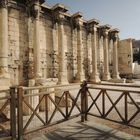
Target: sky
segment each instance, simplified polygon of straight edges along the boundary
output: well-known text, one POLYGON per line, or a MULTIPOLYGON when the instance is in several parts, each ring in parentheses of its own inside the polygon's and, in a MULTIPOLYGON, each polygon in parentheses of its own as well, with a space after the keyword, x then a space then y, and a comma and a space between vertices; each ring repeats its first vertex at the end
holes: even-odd
POLYGON ((112 28, 118 28, 120 31, 120 35, 119 33, 120 39, 132 38, 135 39, 140 39, 140 0, 46 0, 46 3, 51 6, 55 5, 57 3, 61 3, 68 7, 69 11, 68 12, 72 14, 73 14, 79 11, 83 13, 83 15, 84 19, 89 20, 95 18, 93 19, 97 19, 100 21, 100 25, 108 24, 112 26, 112 28))

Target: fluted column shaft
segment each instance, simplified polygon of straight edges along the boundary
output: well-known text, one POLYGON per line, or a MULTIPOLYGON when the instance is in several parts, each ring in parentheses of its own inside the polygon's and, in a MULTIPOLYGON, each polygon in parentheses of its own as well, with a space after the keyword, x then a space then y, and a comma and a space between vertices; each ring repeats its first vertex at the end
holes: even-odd
POLYGON ((99 75, 97 67, 97 28, 95 27, 93 27, 93 32, 91 41, 92 41, 91 45, 92 43, 92 68, 91 81, 96 82, 100 82, 99 75))
POLYGON ((8 13, 7 4, 7 0, 2 0, 0 3, 0 10, 1 14, 0 23, 0 30, 1 28, 0 35, 0 77, 7 78, 9 78, 8 69, 8 13))
POLYGON ((81 81, 85 80, 85 78, 83 66, 83 56, 84 58, 83 53, 83 49, 82 34, 82 29, 81 25, 79 25, 77 31, 77 73, 76 80, 80 82, 81 81))
POLYGON ((67 59, 66 55, 67 51, 66 40, 65 35, 63 22, 64 18, 63 15, 59 15, 58 31, 60 32, 58 32, 59 52, 60 56, 58 57, 60 57, 59 62, 59 84, 66 84, 68 83, 67 68, 67 59))
POLYGON ((39 2, 36 2, 33 6, 33 10, 34 24, 34 46, 33 44, 34 48, 34 60, 35 74, 35 78, 40 78, 42 77, 41 70, 40 57, 41 59, 40 48, 40 32, 39 34, 40 28, 40 20, 39 22, 40 18, 39 19, 40 15, 40 7, 39 2))
POLYGON ((39 31, 39 21, 37 18, 34 23, 35 25, 35 32, 34 36, 35 34, 34 39, 34 51, 35 65, 35 72, 36 74, 35 73, 36 77, 40 77, 41 76, 41 72, 40 59, 40 46, 39 31))
POLYGON ((118 39, 116 36, 113 40, 113 79, 120 79, 118 69, 118 39))
POLYGON ((108 31, 104 31, 103 36, 103 41, 104 55, 104 67, 103 80, 109 80, 110 79, 109 66, 109 61, 108 48, 108 31))

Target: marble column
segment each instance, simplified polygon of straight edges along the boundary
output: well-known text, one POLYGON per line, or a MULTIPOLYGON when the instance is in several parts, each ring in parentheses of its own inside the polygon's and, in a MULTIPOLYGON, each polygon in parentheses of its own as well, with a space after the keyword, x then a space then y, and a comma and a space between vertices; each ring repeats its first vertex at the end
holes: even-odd
MULTIPOLYGON (((0 78, 4 78, 9 79, 10 77, 9 78, 8 67, 8 10, 7 6, 8 2, 7 0, 1 0, 0 3, 0 11, 1 15, 0 20, 0 31, 1 29, 0 34, 0 78)), ((8 83, 4 83, 7 85, 9 85, 9 83, 7 80, 8 83)))
POLYGON ((90 81, 94 82, 97 83, 95 82, 100 82, 99 73, 98 74, 97 63, 97 28, 94 24, 92 31, 92 37, 91 41, 92 43, 91 42, 92 46, 92 72, 90 81))
POLYGON ((103 73, 103 50, 102 37, 100 33, 100 29, 98 29, 98 62, 99 72, 99 76, 102 81, 103 73))
POLYGON ((77 82, 81 82, 81 81, 85 80, 84 68, 83 61, 84 56, 83 55, 83 44, 82 35, 82 31, 83 21, 81 19, 77 19, 77 71, 76 80, 77 82))
POLYGON ((34 45, 33 43, 34 49, 34 57, 35 67, 34 65, 35 69, 35 78, 41 78, 42 76, 41 72, 41 68, 40 57, 41 57, 40 50, 40 37, 39 33, 40 27, 40 23, 39 19, 40 13, 40 7, 39 2, 38 0, 35 4, 34 2, 33 8, 33 12, 32 12, 34 19, 34 45))
POLYGON ((113 77, 111 78, 118 80, 116 79, 120 79, 118 69, 118 33, 119 31, 118 30, 114 30, 113 33, 113 77))
MULTIPOLYGON (((29 79, 28 85, 30 88, 30 86, 32 87, 39 84, 39 83, 40 78, 39 80, 40 76, 41 78, 40 69, 41 71, 40 66, 41 68, 40 63, 40 47, 39 30, 39 18, 40 8, 40 4, 38 0, 37 1, 29 3, 28 7, 30 10, 30 16, 32 17, 29 17, 29 21, 27 22, 29 22, 28 29, 30 33, 30 21, 31 22, 30 18, 33 18, 34 20, 33 25, 34 23, 34 30, 32 34, 31 32, 30 35, 33 35, 33 63, 31 60, 31 63, 29 65, 29 71, 28 69, 29 73, 28 75, 29 79)), ((31 103, 31 106, 35 108, 39 102, 39 96, 31 96, 24 99, 29 103, 30 105, 31 103)), ((32 112, 24 103, 23 108, 23 114, 26 115, 30 115, 32 112)), ((39 92, 39 90, 30 90, 32 91, 28 91, 27 94, 33 95, 39 92)), ((29 36, 29 40, 30 42, 30 38, 29 36)))
POLYGON ((110 78, 109 65, 109 61, 108 46, 108 30, 111 29, 107 27, 103 27, 103 41, 104 55, 104 65, 103 80, 105 80, 106 81, 112 79, 110 78))
POLYGON ((61 84, 68 84, 67 68, 67 55, 66 57, 67 49, 66 42, 66 38, 64 30, 64 26, 63 23, 64 25, 64 20, 65 18, 63 14, 56 15, 58 16, 58 36, 59 52, 60 56, 59 57, 59 70, 58 83, 61 84))

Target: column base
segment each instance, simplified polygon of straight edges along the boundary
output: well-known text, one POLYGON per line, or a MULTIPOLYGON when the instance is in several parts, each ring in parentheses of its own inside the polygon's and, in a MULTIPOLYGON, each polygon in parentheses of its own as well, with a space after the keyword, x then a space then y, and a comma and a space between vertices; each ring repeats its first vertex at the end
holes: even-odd
POLYGON ((94 83, 98 83, 101 82, 100 77, 99 79, 99 74, 92 74, 91 79, 90 77, 90 82, 94 83))
POLYGON ((107 81, 111 79, 110 74, 108 73, 104 74, 103 75, 103 79, 101 80, 106 81, 107 81))
POLYGON ((118 72, 117 74, 113 74, 112 79, 111 78, 110 82, 119 83, 123 83, 123 81, 120 77, 118 72))
POLYGON ((78 73, 76 76, 76 79, 73 81, 76 83, 83 82, 85 79, 86 81, 85 76, 83 73, 81 74, 78 73))
POLYGON ((28 84, 29 88, 31 86, 35 86, 35 81, 36 83, 35 79, 29 79, 28 84))
POLYGON ((64 85, 69 84, 67 77, 67 74, 64 74, 64 72, 60 72, 60 75, 58 80, 58 84, 64 85))
POLYGON ((112 78, 115 79, 119 79, 117 80, 121 79, 119 75, 120 74, 113 74, 112 78))

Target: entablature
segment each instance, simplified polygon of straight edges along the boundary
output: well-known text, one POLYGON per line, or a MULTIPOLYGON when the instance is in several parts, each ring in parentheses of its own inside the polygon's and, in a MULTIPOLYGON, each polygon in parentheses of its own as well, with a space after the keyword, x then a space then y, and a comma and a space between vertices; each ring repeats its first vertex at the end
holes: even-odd
POLYGON ((31 16, 34 18, 38 18, 41 14, 49 16, 52 20, 53 23, 60 22, 64 22, 67 26, 67 24, 71 26, 72 28, 76 28, 81 29, 83 28, 87 30, 87 32, 92 32, 95 30, 97 30, 101 36, 105 36, 109 34, 117 34, 117 31, 119 30, 111 29, 111 26, 107 24, 105 25, 99 25, 100 21, 96 19, 92 19, 88 21, 83 18, 83 14, 81 12, 77 12, 74 14, 72 14, 68 13, 68 7, 67 7, 64 5, 59 3, 53 6, 49 6, 46 2, 45 4, 45 0, 1 0, 1 2, 3 1, 7 1, 12 4, 8 4, 8 6, 11 6, 15 8, 20 9, 20 8, 24 9, 24 12, 27 12, 27 15, 31 16))

